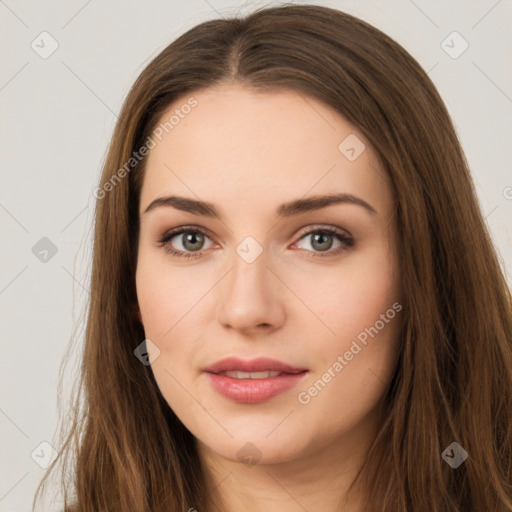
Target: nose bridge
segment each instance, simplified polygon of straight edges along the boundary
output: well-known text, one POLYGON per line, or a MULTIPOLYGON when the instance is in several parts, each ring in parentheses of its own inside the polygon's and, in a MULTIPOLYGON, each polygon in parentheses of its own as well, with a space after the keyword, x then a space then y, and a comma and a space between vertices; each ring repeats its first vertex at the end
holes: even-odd
POLYGON ((238 293, 246 288, 251 288, 252 293, 265 293, 265 289, 267 285, 268 260, 267 253, 261 245, 255 246, 254 242, 243 241, 237 246, 235 255, 233 255, 232 263, 231 282, 232 292, 238 293))
POLYGON ((270 263, 268 257, 269 251, 265 249, 252 237, 246 237, 237 247, 233 255, 230 275, 227 277, 220 301, 219 308, 219 321, 226 326, 230 326, 237 329, 248 329, 263 324, 275 326, 280 323, 283 314, 282 306, 279 302, 278 282, 267 267, 270 263))

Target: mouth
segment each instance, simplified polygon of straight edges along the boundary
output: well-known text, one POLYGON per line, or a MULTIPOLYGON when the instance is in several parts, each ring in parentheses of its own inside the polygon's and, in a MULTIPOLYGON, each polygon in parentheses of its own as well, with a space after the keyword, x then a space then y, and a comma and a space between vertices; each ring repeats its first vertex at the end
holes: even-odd
MULTIPOLYGON (((261 357, 249 360, 245 360, 234 357, 230 357, 218 361, 207 367, 203 371, 210 373, 218 374, 228 372, 237 372, 241 373, 254 374, 266 372, 277 372, 291 374, 299 373, 307 370, 306 368, 294 366, 275 359, 261 357)), ((247 376, 239 378, 253 378, 247 376)), ((255 378, 262 378, 256 376, 255 378)))
POLYGON ((285 374, 284 372, 276 371, 251 372, 236 371, 225 371, 217 373, 217 375, 222 375, 238 379, 260 379, 276 377, 285 374))
POLYGON ((290 365, 273 359, 261 358, 246 361, 235 358, 229 358, 217 362, 203 370, 206 374, 213 389, 223 397, 233 402, 241 404, 255 404, 264 402, 294 387, 308 373, 307 369, 290 365))

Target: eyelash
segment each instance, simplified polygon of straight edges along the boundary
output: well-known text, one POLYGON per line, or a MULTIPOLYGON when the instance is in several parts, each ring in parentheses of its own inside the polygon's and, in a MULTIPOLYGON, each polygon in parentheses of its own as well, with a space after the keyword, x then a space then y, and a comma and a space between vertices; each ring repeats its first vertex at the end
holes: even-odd
MULTIPOLYGON (((203 250, 190 252, 179 251, 174 249, 166 244, 173 238, 184 233, 199 233, 208 236, 206 232, 200 228, 191 226, 184 226, 167 232, 162 235, 157 241, 158 246, 162 247, 172 256, 178 258, 184 258, 189 259, 198 257, 202 255, 203 250)), ((336 237, 344 246, 334 250, 322 251, 313 251, 305 250, 309 253, 313 253, 308 257, 317 258, 324 258, 336 255, 354 245, 354 240, 344 233, 334 228, 316 228, 302 234, 298 239, 299 240, 309 235, 321 233, 336 237)))

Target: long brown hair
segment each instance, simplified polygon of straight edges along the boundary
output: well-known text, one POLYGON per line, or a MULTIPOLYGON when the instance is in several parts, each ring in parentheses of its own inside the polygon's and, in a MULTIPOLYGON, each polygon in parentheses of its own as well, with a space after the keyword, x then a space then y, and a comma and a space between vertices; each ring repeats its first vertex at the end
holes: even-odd
POLYGON ((324 102, 358 128, 368 140, 389 177, 395 200, 399 261, 404 297, 404 319, 398 365, 386 393, 386 416, 358 476, 369 490, 365 511, 503 512, 512 510, 512 300, 480 210, 467 163, 445 105, 425 71, 401 46, 372 26, 352 16, 330 8, 308 5, 286 5, 261 9, 245 17, 208 21, 195 26, 163 50, 142 72, 126 98, 107 155, 97 195, 91 287, 81 371, 70 422, 58 457, 39 486, 34 503, 50 471, 61 461, 66 511, 72 501, 78 511, 185 512, 192 508, 208 510, 208 493, 193 437, 163 399, 151 371, 134 356, 134 349, 145 339, 144 331, 134 312, 137 304, 135 277, 139 227, 138 210, 145 158, 118 172, 139 148, 141 148, 170 104, 203 88, 234 81, 254 90, 269 92, 288 89, 324 102), (469 456, 456 470, 442 458, 442 451, 456 441, 469 456))

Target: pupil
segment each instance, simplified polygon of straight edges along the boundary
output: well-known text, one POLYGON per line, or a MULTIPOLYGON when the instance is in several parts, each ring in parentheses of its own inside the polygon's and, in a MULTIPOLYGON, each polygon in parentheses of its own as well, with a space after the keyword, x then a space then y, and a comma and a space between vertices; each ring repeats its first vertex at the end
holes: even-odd
POLYGON ((200 242, 201 240, 202 235, 199 233, 190 233, 185 236, 185 241, 184 246, 188 249, 193 250, 198 248, 199 247, 194 247, 194 244, 197 244, 198 239, 200 242), (193 247, 188 247, 189 242, 190 244, 191 242, 192 246, 193 247))
POLYGON ((315 234, 314 237, 313 244, 312 244, 314 248, 316 244, 316 248, 323 251, 324 250, 328 250, 332 245, 332 237, 331 235, 321 234, 315 234), (319 241, 319 247, 317 243, 317 242, 319 241))

